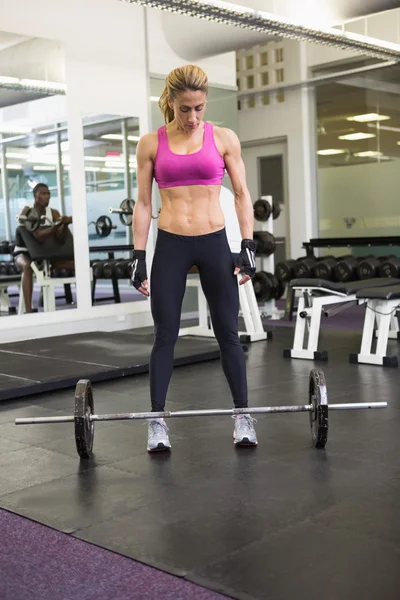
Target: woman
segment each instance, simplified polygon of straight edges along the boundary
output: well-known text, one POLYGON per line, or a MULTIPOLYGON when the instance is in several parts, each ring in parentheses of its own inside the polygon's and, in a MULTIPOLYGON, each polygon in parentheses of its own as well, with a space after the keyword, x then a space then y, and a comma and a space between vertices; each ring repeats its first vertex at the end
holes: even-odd
MULTIPOLYGON (((187 65, 174 70, 167 76, 165 88, 159 101, 167 125, 141 138, 137 148, 137 172, 138 192, 133 221, 134 252, 132 266, 132 284, 145 296, 150 296, 152 313, 155 326, 155 340, 150 359, 150 388, 152 412, 164 411, 167 392, 173 368, 174 347, 179 333, 182 302, 186 285, 187 273, 192 266, 197 266, 203 290, 207 299, 215 335, 220 347, 222 366, 230 388, 235 408, 247 408, 247 385, 245 359, 238 335, 239 296, 236 275, 243 272, 240 285, 247 283, 255 273, 255 243, 253 239, 253 206, 247 187, 239 140, 231 130, 212 126, 203 120, 207 103, 208 81, 204 70, 192 65, 187 65), (229 247, 219 200, 220 188, 225 169, 230 177, 235 197, 235 207, 242 235, 241 251, 235 262, 229 247), (152 217, 152 184, 153 176, 158 184, 162 203, 158 224, 158 232, 150 279, 150 293, 146 274, 145 250, 152 217)), ((163 419, 149 419, 148 452, 171 448, 167 426, 163 419)), ((256 445, 257 441, 252 418, 248 413, 235 416, 234 445, 256 445)))

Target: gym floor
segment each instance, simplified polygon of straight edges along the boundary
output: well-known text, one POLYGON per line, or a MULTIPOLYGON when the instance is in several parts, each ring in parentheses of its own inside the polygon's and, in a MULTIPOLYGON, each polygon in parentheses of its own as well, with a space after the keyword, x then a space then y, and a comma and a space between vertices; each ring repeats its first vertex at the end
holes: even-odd
MULTIPOLYGON (((152 455, 146 453, 147 429, 145 422, 95 423, 94 459, 80 462, 75 447, 73 428, 70 424, 14 426, 15 417, 73 414, 73 391, 65 390, 0 404, 0 507, 16 514, 51 528, 48 535, 68 534, 58 561, 68 561, 67 544, 73 544, 78 557, 82 540, 90 543, 82 553, 89 579, 94 551, 112 551, 109 566, 116 560, 154 567, 147 577, 147 592, 134 593, 138 583, 133 579, 130 594, 114 593, 114 598, 220 598, 218 594, 207 596, 203 587, 239 600, 286 599, 375 600, 398 600, 400 585, 400 528, 398 516, 400 501, 400 421, 399 370, 347 363, 349 353, 358 351, 362 332, 327 329, 320 334, 323 347, 329 350, 329 362, 319 365, 325 371, 329 402, 388 401, 387 410, 331 411, 328 445, 323 451, 311 447, 308 414, 259 415, 256 425, 259 447, 235 449, 232 443, 233 421, 228 417, 169 420, 172 453, 152 455), (191 582, 200 585, 168 595, 151 587, 160 570, 175 576, 176 586, 191 582)), ((308 404, 308 378, 313 362, 283 359, 283 349, 292 345, 293 329, 278 327, 272 341, 252 344, 247 355, 250 405, 308 404)), ((174 369, 167 405, 172 410, 231 407, 230 395, 218 360, 174 369)), ((95 413, 148 410, 148 374, 94 384, 95 413)), ((53 597, 108 598, 99 591, 109 576, 106 563, 98 571, 93 595, 84 595, 85 583, 75 595, 53 595, 53 597)), ((27 535, 19 549, 20 564, 25 564, 24 550, 33 538, 40 557, 53 542, 38 532, 27 535)), ((0 532, 4 566, 6 543, 16 526, 0 517, 0 532)), ((0 597, 20 600, 36 596, 7 594, 2 587, 7 586, 7 572, 0 582, 0 597)), ((390 353, 398 353, 397 342, 389 341, 390 353)))

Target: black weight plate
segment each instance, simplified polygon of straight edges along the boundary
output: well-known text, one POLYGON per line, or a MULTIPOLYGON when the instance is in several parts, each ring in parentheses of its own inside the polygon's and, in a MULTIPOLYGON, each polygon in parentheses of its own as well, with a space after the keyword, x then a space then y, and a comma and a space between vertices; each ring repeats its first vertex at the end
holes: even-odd
POLYGON ((273 200, 272 207, 273 220, 275 220, 280 216, 281 212, 281 206, 279 202, 274 202, 273 200))
POLYGON ((275 269, 275 274, 280 281, 285 282, 290 281, 294 276, 293 267, 296 263, 296 261, 292 259, 288 259, 290 260, 282 261, 277 263, 275 269))
POLYGON ((325 376, 322 370, 318 369, 312 369, 309 378, 309 404, 313 407, 309 414, 313 446, 316 448, 324 448, 326 445, 328 437, 328 403, 325 376))
POLYGON ((120 220, 123 225, 128 226, 132 225, 133 214, 135 203, 135 201, 131 199, 124 199, 120 205, 120 209, 127 212, 124 214, 120 214, 120 220))
POLYGON ((97 235, 102 238, 106 237, 111 233, 112 229, 112 222, 110 218, 106 215, 101 215, 97 220, 95 224, 95 227, 97 235))
POLYGON ((294 274, 296 278, 313 278, 313 269, 316 264, 316 259, 309 257, 311 258, 305 258, 297 262, 296 263, 293 268, 294 274))
POLYGON ((254 216, 256 220, 263 222, 267 221, 270 218, 272 210, 270 203, 266 200, 259 199, 255 202, 253 207, 254 211, 254 216))
POLYGON ((75 391, 75 409, 74 414, 76 447, 78 453, 81 458, 86 459, 91 457, 92 453, 94 437, 94 422, 90 420, 90 415, 94 413, 94 401, 92 388, 90 380, 78 380, 75 391))
POLYGON ((252 280, 254 290, 256 298, 258 302, 266 301, 269 293, 269 289, 270 283, 266 273, 262 271, 256 272, 252 280))
POLYGON ((21 222, 25 227, 27 231, 32 232, 36 231, 40 227, 41 221, 41 216, 37 210, 33 208, 31 208, 27 213, 26 215, 27 219, 21 222))

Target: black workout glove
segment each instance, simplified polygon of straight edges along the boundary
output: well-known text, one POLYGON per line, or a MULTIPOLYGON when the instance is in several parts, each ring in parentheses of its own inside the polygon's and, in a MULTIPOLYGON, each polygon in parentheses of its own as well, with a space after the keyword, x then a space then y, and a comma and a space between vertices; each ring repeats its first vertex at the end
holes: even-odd
POLYGON ((254 240, 250 239, 243 239, 241 243, 241 251, 235 259, 234 264, 236 268, 234 274, 243 273, 251 278, 254 277, 256 270, 256 262, 255 258, 256 244, 254 240))
POLYGON ((129 266, 130 276, 132 284, 135 288, 143 293, 146 292, 145 295, 149 295, 146 287, 142 284, 147 280, 146 255, 146 250, 133 250, 133 257, 132 261, 129 266))

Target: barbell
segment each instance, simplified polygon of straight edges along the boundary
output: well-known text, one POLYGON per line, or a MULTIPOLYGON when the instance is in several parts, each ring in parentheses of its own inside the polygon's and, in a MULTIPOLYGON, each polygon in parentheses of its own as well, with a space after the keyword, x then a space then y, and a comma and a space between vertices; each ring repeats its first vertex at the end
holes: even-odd
POLYGON ((92 454, 94 438, 94 426, 96 421, 145 420, 157 418, 209 417, 218 416, 233 416, 243 414, 260 414, 308 412, 311 430, 312 443, 315 448, 325 448, 328 437, 328 410, 374 409, 387 407, 387 402, 351 403, 333 404, 328 406, 327 392, 325 378, 323 371, 319 369, 311 369, 309 376, 308 397, 310 403, 303 405, 273 406, 249 408, 217 409, 157 412, 123 413, 98 415, 94 413, 94 397, 91 381, 84 379, 78 381, 75 391, 75 399, 74 414, 70 416, 64 416, 21 418, 14 419, 16 425, 60 423, 74 422, 76 447, 79 456, 84 459, 90 458, 92 454))

